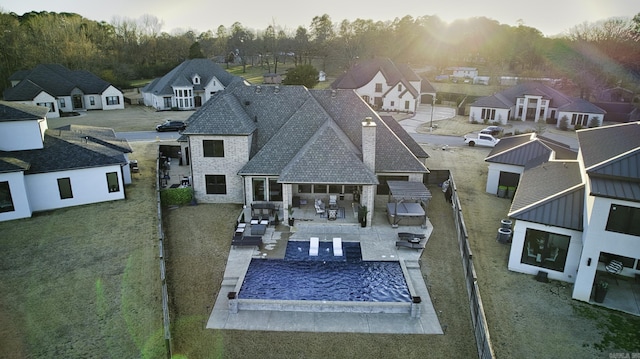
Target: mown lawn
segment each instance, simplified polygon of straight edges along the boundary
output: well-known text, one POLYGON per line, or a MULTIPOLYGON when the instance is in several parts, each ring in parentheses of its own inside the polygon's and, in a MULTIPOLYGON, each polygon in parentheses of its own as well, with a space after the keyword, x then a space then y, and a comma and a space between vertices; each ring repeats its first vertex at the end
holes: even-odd
POLYGON ((31 218, 0 223, 0 343, 0 358, 164 358, 164 346, 160 297, 157 220, 153 182, 155 178, 154 161, 156 144, 146 144, 133 144, 142 172, 127 189, 127 200, 102 203, 40 213, 31 218))

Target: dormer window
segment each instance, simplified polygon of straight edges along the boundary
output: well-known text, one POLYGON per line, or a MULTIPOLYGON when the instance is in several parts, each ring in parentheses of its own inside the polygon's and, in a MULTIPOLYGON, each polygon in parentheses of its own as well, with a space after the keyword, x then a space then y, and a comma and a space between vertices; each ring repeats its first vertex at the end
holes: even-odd
POLYGON ((201 79, 199 75, 194 75, 192 79, 193 84, 195 85, 199 85, 201 81, 201 79))

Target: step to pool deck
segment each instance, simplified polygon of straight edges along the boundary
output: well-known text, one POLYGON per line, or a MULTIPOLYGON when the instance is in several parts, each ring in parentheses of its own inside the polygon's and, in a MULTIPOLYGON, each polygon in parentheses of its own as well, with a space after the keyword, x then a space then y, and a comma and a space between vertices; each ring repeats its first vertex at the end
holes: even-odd
MULTIPOLYGON (((338 226, 324 226, 320 227, 299 226, 288 240, 307 240, 312 236, 317 236, 324 240, 331 241, 334 236, 341 237, 343 241, 359 241, 361 245, 363 260, 398 260, 404 262, 405 274, 413 293, 421 298, 420 304, 415 305, 420 314, 416 316, 409 313, 384 313, 358 312, 289 311, 267 310, 246 310, 230 307, 229 292, 237 292, 252 258, 269 256, 270 255, 254 248, 239 247, 231 249, 220 289, 206 327, 210 329, 313 332, 334 332, 396 334, 443 334, 440 324, 420 269, 420 251, 404 248, 395 248, 395 241, 398 230, 387 227, 381 229, 338 226)), ((428 229, 424 230, 428 236, 432 232, 428 229)))

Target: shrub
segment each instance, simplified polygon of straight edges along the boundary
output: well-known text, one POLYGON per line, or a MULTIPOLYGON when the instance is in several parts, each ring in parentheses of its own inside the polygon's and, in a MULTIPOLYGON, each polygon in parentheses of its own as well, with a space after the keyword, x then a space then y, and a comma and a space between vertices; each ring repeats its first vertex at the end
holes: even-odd
POLYGON ((567 131, 568 129, 569 120, 566 115, 560 119, 559 128, 560 129, 564 131, 567 131))
POLYGON ((600 125, 600 123, 597 117, 594 116, 589 120, 588 127, 591 128, 599 127, 600 125))
POLYGON ((579 124, 575 124, 577 125, 574 125, 574 130, 579 130, 583 128, 583 126, 579 124))
POLYGON ((164 189, 160 192, 160 196, 162 205, 166 206, 175 205, 185 205, 190 203, 192 199, 192 188, 188 187, 183 188, 170 188, 164 189))

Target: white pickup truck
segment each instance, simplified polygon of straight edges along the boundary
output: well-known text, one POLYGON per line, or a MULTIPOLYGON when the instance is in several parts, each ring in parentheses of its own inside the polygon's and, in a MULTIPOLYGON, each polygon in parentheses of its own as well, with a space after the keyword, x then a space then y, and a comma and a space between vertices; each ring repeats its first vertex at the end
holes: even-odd
POLYGON ((488 134, 469 134, 464 137, 467 144, 472 147, 475 146, 494 147, 500 140, 488 134))

